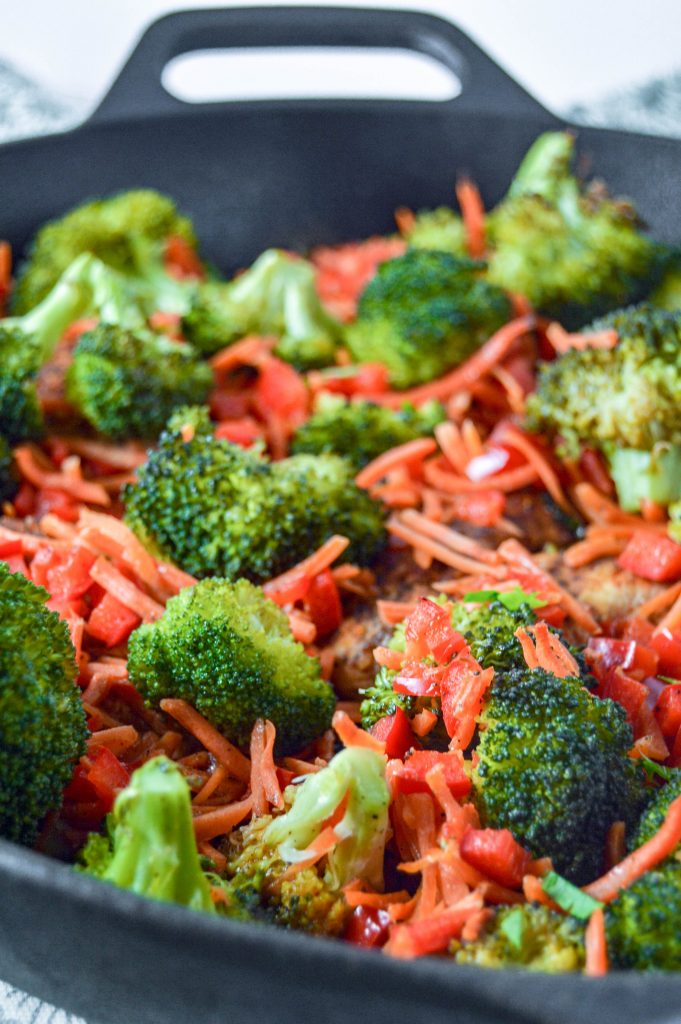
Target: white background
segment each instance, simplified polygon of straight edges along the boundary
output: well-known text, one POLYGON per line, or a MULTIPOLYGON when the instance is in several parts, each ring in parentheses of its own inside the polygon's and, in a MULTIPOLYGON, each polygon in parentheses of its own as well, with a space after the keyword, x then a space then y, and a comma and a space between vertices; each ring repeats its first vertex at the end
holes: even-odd
MULTIPOLYGON (((678 0, 617 0, 617 5, 602 0, 420 0, 373 0, 373 6, 425 10, 451 18, 476 38, 510 72, 555 111, 633 83, 642 82, 681 67, 681 5, 678 0)), ((176 6, 164 0, 0 0, 0 59, 5 59, 56 94, 74 100, 82 110, 94 107, 146 24, 176 6)), ((334 70, 325 78, 326 91, 343 91, 344 72, 334 70)), ((178 0, 177 6, 248 6, 248 0, 233 5, 205 0, 178 0)), ((282 91, 280 78, 273 64, 267 83, 273 96, 282 91)))

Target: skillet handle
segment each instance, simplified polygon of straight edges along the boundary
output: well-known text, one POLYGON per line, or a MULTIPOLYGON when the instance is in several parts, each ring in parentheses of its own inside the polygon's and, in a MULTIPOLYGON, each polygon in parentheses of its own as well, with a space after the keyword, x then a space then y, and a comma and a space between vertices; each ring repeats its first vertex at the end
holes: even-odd
MULTIPOLYGON (((543 107, 454 24, 434 16, 415 12, 378 9, 279 7, 256 8, 200 9, 168 14, 153 23, 146 30, 105 97, 91 117, 91 122, 144 118, 187 111, 188 107, 214 109, 222 104, 187 104, 167 93, 160 80, 166 63, 185 52, 207 49, 306 46, 397 48, 421 52, 439 61, 457 76, 463 88, 460 95, 446 103, 455 103, 460 111, 491 112, 513 115, 546 114, 543 107)), ((331 103, 384 105, 386 100, 336 100, 331 103)), ((248 102, 276 104, 277 100, 248 102)))

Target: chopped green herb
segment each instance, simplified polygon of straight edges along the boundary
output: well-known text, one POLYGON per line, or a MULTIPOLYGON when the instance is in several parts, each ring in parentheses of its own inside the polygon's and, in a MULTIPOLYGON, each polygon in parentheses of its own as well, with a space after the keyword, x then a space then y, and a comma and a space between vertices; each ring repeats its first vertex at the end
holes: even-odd
POLYGON ((563 910, 580 919, 587 920, 595 910, 604 907, 603 903, 593 898, 585 892, 555 872, 549 872, 543 880, 542 890, 555 901, 563 910))
POLYGON ((525 605, 533 609, 545 606, 547 602, 539 598, 535 592, 526 592, 517 587, 505 592, 501 592, 494 590, 482 590, 467 593, 462 600, 466 603, 485 603, 497 600, 510 611, 517 611, 520 607, 525 605))

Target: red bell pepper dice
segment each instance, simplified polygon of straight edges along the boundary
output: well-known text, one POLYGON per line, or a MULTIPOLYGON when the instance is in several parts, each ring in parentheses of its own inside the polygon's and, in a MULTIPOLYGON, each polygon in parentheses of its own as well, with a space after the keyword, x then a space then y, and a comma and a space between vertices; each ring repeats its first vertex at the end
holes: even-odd
POLYGON ((650 647, 637 642, 633 639, 618 639, 607 637, 596 637, 590 639, 586 652, 586 657, 593 669, 595 675, 600 679, 605 677, 615 669, 619 667, 626 673, 639 674, 644 677, 655 675, 658 669, 659 658, 657 652, 650 647))
POLYGON ((133 630, 141 623, 141 618, 125 606, 110 594, 106 593, 93 611, 88 622, 87 627, 89 634, 109 648, 115 647, 125 641, 133 630))
POLYGON ((383 946, 388 938, 391 920, 388 912, 383 909, 364 906, 357 906, 351 915, 345 929, 344 938, 353 944, 367 948, 374 948, 383 946))
POLYGON ((333 632, 340 626, 342 619, 342 607, 338 588, 330 569, 325 569, 311 580, 305 596, 307 609, 312 620, 317 630, 317 636, 323 638, 333 632))
POLYGON ((477 829, 469 828, 463 835, 460 845, 460 854, 464 860, 496 882, 511 889, 519 888, 531 862, 531 854, 518 843, 508 829, 477 829))
POLYGON ((633 534, 624 550, 618 559, 618 565, 643 579, 659 582, 673 582, 681 579, 681 546, 665 536, 645 530, 637 530, 633 534))
POLYGON ((661 692, 655 708, 655 716, 665 738, 675 737, 681 726, 681 685, 669 684, 661 692))
POLYGON ((415 741, 409 718, 402 708, 397 707, 393 714, 378 719, 370 730, 371 734, 385 744, 385 752, 388 757, 402 759, 407 751, 415 745, 415 741))
POLYGON ((446 784, 456 799, 465 796, 470 792, 471 782, 465 770, 462 756, 457 751, 443 752, 420 750, 413 753, 396 772, 395 777, 396 790, 403 793, 431 792, 426 780, 427 773, 438 765, 442 765, 446 784))
POLYGON ((602 699, 611 699, 618 702, 625 709, 629 723, 634 728, 641 708, 649 694, 649 690, 643 683, 628 676, 621 667, 617 666, 600 678, 597 694, 602 699))
POLYGON ((454 654, 465 646, 464 638, 452 627, 449 609, 427 598, 421 598, 405 621, 406 655, 410 658, 424 658, 430 655, 440 664, 448 662, 454 654))
POLYGON ((491 668, 484 670, 472 656, 464 654, 456 659, 444 670, 440 685, 443 718, 448 735, 456 742, 459 748, 464 749, 473 738, 477 717, 480 713, 484 695, 492 681, 495 671, 491 668))
POLYGON ((681 637, 665 628, 654 634, 651 640, 651 645, 658 655, 659 659, 658 672, 662 675, 681 679, 681 637))
POLYGON ((393 681, 393 692, 414 696, 439 696, 443 668, 439 666, 427 665, 420 661, 410 661, 403 663, 393 681))

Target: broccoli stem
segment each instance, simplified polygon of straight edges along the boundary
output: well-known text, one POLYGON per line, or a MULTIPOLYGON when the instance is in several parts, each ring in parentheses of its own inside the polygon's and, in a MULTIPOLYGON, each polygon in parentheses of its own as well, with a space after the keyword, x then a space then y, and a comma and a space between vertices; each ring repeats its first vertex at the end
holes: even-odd
POLYGON ((90 305, 91 295, 91 286, 89 278, 93 268, 98 262, 91 254, 87 253, 78 257, 61 277, 55 286, 41 302, 23 317, 3 321, 3 327, 16 326, 31 337, 41 363, 51 356, 64 330, 87 311, 90 305))
POLYGON ((661 444, 650 452, 641 450, 626 448, 618 448, 609 453, 610 471, 617 490, 618 498, 622 509, 626 511, 639 512, 642 500, 649 500, 665 506, 681 498, 681 445, 661 444))
POLYGON ((574 223, 581 218, 579 207, 579 188, 576 180, 569 170, 574 148, 574 136, 567 132, 550 132, 540 136, 530 148, 521 163, 514 177, 508 192, 509 198, 525 195, 538 195, 557 205, 562 215, 568 223, 574 223))

